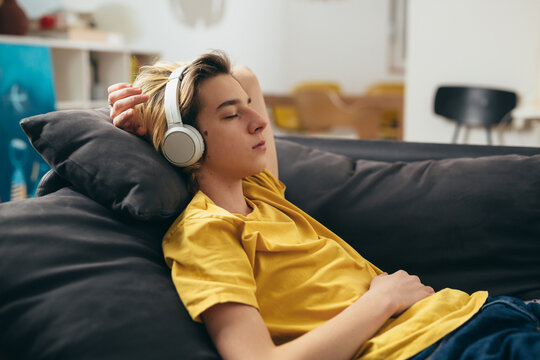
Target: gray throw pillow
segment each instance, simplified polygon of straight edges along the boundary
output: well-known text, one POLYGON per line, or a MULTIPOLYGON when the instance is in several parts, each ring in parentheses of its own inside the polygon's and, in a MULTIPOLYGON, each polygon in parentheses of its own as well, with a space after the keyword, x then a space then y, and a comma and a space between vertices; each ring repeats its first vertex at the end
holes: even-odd
POLYGON ((97 110, 81 110, 59 111, 22 119, 21 126, 36 149, 54 170, 78 190, 108 208, 141 220, 153 220, 168 219, 179 214, 191 198, 180 171, 172 166, 145 141, 134 135, 114 127, 110 122, 108 108, 97 110))

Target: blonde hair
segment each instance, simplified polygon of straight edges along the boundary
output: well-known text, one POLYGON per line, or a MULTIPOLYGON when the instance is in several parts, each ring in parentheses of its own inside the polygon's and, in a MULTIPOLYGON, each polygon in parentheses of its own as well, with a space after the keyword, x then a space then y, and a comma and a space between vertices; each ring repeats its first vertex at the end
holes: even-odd
MULTIPOLYGON (((168 128, 164 107, 164 93, 168 78, 175 69, 181 66, 187 66, 183 73, 180 84, 179 99, 179 107, 183 123, 194 127, 199 130, 197 119, 201 104, 198 89, 200 84, 205 80, 221 74, 231 74, 230 61, 224 52, 216 51, 200 56, 191 63, 159 63, 141 67, 133 85, 142 89, 143 93, 149 96, 148 102, 135 106, 135 115, 147 130, 146 137, 156 150, 160 153, 164 136, 168 128)), ((206 155, 204 153, 202 157, 197 163, 183 169, 190 177, 190 187, 193 192, 199 190, 195 175, 206 155)))

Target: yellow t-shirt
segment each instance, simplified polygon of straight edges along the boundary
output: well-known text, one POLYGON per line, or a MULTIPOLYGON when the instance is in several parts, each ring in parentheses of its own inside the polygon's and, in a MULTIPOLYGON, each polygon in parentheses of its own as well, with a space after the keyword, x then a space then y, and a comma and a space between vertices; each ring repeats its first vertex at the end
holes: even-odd
MULTIPOLYGON (((243 186, 245 198, 253 211, 246 216, 231 213, 213 203, 211 199, 199 191, 184 211, 173 224, 163 239, 164 256, 171 270, 172 278, 181 299, 193 319, 200 322, 200 314, 215 304, 229 302, 248 304, 258 309, 276 345, 287 342, 315 328, 342 311, 366 292, 373 277, 382 272, 341 239, 284 198, 285 186, 266 171, 244 179, 243 186)), ((362 345, 355 358, 370 359, 405 359, 411 357, 461 325, 475 314, 487 299, 487 292, 479 292, 469 295, 458 290, 444 289, 414 305, 398 317, 389 319, 372 339, 362 345)))

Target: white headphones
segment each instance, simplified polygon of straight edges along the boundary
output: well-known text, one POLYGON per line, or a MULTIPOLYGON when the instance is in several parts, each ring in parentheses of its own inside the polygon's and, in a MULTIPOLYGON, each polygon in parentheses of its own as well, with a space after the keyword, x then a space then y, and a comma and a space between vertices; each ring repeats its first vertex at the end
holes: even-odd
POLYGON ((175 166, 184 167, 190 166, 199 160, 204 152, 204 143, 203 138, 199 131, 193 127, 182 123, 178 99, 180 81, 186 66, 182 66, 174 70, 169 77, 165 90, 164 101, 165 112, 167 121, 168 129, 164 137, 162 145, 162 152, 166 159, 175 166))

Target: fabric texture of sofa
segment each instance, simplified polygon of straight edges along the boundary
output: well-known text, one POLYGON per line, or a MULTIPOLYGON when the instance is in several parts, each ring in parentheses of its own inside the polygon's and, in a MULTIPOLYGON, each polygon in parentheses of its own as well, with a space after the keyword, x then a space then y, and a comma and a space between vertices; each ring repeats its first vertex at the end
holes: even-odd
MULTIPOLYGON (((53 169, 41 180, 37 198, 0 204, 0 359, 124 359, 219 359, 203 326, 191 321, 174 288, 161 252, 161 237, 190 199, 182 173, 171 166, 144 141, 111 125, 106 109, 55 112, 24 119, 21 125, 35 147, 53 169)), ((306 211, 343 238, 374 264, 389 272, 404 269, 419 276, 436 290, 451 286, 465 291, 489 290, 492 295, 512 295, 526 300, 540 297, 540 148, 474 146, 302 138, 277 138, 281 180, 285 183, 287 198, 306 211)))

